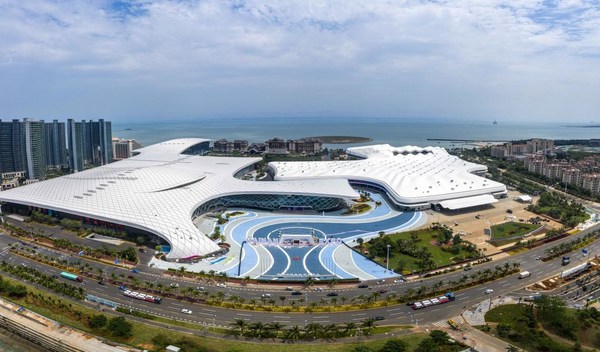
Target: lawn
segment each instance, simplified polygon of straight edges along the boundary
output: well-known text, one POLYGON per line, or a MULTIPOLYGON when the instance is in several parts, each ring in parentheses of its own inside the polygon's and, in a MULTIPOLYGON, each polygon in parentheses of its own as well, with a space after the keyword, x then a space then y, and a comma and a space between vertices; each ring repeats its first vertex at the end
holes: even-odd
POLYGON ((491 226, 492 234, 492 239, 499 239, 518 236, 526 234, 541 227, 541 225, 536 225, 527 223, 513 222, 504 223, 491 226))
MULTIPOLYGON (((411 233, 417 233, 420 241, 415 245, 419 247, 424 247, 431 253, 436 266, 437 267, 445 266, 454 263, 453 258, 468 256, 472 253, 462 248, 457 255, 450 252, 442 250, 442 248, 434 244, 439 233, 439 230, 431 229, 422 229, 424 230, 410 231, 386 235, 385 237, 389 237, 394 243, 399 239, 409 240, 411 237, 411 233)), ((421 269, 417 264, 417 259, 405 254, 390 250, 390 261, 389 268, 402 273, 407 274, 413 271, 420 271, 421 269)), ((373 260, 385 267, 385 257, 375 257, 373 260)), ((365 243, 367 249, 368 251, 368 243, 365 243)))

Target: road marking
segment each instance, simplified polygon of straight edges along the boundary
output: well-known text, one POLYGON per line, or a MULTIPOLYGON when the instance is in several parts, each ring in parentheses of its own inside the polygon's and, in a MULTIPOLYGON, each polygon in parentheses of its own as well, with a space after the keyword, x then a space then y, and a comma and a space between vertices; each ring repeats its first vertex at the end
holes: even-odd
POLYGON ((246 316, 250 317, 252 316, 251 314, 241 313, 236 313, 236 315, 242 316, 246 316))
POLYGON ((390 316, 399 315, 403 314, 403 312, 397 312, 393 313, 390 313, 390 316))
POLYGON ((209 309, 203 308, 203 310, 211 312, 216 312, 216 310, 209 309))
POLYGON ((181 304, 180 304, 173 302, 172 305, 180 307, 185 307, 185 305, 181 304))

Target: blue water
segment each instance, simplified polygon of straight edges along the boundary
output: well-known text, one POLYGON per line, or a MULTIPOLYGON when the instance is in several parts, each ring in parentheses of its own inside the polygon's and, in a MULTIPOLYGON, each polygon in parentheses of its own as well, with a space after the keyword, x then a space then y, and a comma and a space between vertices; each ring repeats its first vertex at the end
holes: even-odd
POLYGON ((568 127, 566 123, 520 123, 499 121, 498 125, 493 125, 491 121, 457 121, 393 119, 383 118, 360 119, 356 118, 310 118, 294 119, 290 118, 272 119, 261 118, 255 119, 231 118, 227 119, 205 119, 193 121, 139 122, 126 123, 120 122, 113 123, 113 136, 121 138, 133 138, 145 146, 174 138, 197 137, 212 139, 245 139, 251 142, 262 142, 274 137, 290 139, 313 136, 332 135, 343 135, 367 137, 374 140, 365 144, 374 144, 387 143, 397 146, 407 145, 426 146, 433 145, 448 146, 452 143, 427 141, 428 138, 491 140, 512 140, 533 138, 564 139, 585 139, 598 138, 600 128, 568 127))

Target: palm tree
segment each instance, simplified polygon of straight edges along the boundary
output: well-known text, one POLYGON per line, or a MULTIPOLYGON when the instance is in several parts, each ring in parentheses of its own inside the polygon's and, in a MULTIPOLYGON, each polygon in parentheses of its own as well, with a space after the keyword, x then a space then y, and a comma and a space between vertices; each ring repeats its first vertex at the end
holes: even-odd
POLYGON ((367 330, 368 334, 375 326, 375 319, 371 318, 366 318, 368 319, 363 320, 361 324, 361 327, 367 330))
POLYGON ((266 331, 266 327, 264 323, 260 322, 256 322, 250 325, 249 324, 249 328, 252 332, 252 335, 257 337, 262 338, 266 331))
POLYGON ((310 323, 306 325, 305 332, 306 334, 314 339, 320 334, 322 329, 322 325, 318 323, 310 323))
POLYGON ((510 346, 506 347, 507 352, 519 352, 520 350, 516 347, 512 345, 508 345, 510 346))
POLYGON ((358 328, 357 324, 353 322, 348 322, 350 323, 346 323, 344 327, 344 331, 345 335, 348 335, 358 328))
POLYGON ((290 340, 295 341, 299 339, 301 335, 302 330, 301 329, 298 325, 296 325, 291 328, 286 330, 284 335, 286 340, 290 340))
POLYGON ((244 335, 245 329, 248 325, 247 321, 243 319, 235 319, 234 322, 233 322, 229 324, 235 328, 233 329, 239 330, 240 334, 240 335, 244 335))
POLYGON ((268 324, 268 329, 274 331, 276 337, 280 331, 286 326, 276 321, 268 324))
POLYGON ((304 282, 304 286, 308 288, 314 284, 315 282, 314 278, 312 276, 308 276, 305 280, 304 282))
POLYGON ((279 300, 280 299, 282 303, 282 307, 284 305, 284 301, 285 301, 287 297, 285 296, 279 296, 279 300))
POLYGON ((186 270, 185 266, 180 266, 178 270, 178 276, 183 276, 185 274, 186 270))

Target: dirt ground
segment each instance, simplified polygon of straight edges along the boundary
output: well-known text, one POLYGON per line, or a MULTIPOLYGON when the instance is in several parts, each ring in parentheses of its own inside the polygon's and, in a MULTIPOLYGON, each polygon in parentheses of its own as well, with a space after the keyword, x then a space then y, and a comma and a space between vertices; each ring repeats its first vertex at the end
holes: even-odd
MULTIPOLYGON (((422 227, 427 227, 435 222, 439 222, 448 226, 453 229, 454 233, 465 233, 461 237, 483 249, 486 255, 490 255, 501 251, 497 248, 484 241, 490 237, 484 234, 484 229, 496 224, 502 223, 511 220, 510 215, 514 216, 513 222, 521 219, 528 220, 529 218, 539 216, 524 209, 529 205, 513 200, 522 193, 509 190, 507 198, 501 199, 496 203, 487 206, 471 208, 463 211, 451 212, 443 212, 427 211, 429 217, 427 223, 422 227), (512 214, 507 213, 508 208, 512 210, 512 214), (479 220, 475 217, 479 215, 479 220)), ((545 229, 560 228, 561 224, 554 221, 542 222, 547 225, 545 229)), ((537 202, 538 197, 534 197, 534 202, 537 202)))

